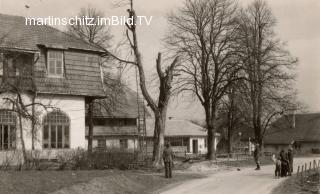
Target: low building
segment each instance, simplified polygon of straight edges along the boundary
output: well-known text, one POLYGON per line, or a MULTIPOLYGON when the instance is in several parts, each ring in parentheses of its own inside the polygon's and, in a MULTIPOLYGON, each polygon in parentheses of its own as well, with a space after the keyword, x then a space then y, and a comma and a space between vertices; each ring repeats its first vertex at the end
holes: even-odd
MULTIPOLYGON (((187 120, 182 120, 170 118, 166 120, 165 141, 170 143, 174 152, 189 153, 198 153, 203 154, 207 153, 207 130, 204 128, 187 120)), ((154 119, 147 119, 146 126, 146 131, 148 146, 148 150, 152 149, 154 132, 154 119)), ((219 140, 219 134, 216 134, 216 146, 219 140)))
POLYGON ((264 143, 265 151, 275 153, 281 152, 281 149, 287 150, 289 145, 294 142, 293 146, 294 146, 296 152, 301 154, 312 153, 320 153, 320 113, 312 113, 308 114, 291 114, 285 115, 275 121, 267 131, 264 139, 264 143))
MULTIPOLYGON (((135 150, 139 148, 139 144, 140 140, 144 134, 144 121, 146 116, 149 116, 149 114, 146 110, 141 99, 137 100, 137 93, 129 88, 123 88, 123 91, 117 97, 111 106, 107 100, 108 99, 101 99, 97 100, 94 104, 93 113, 93 122, 94 126, 93 131, 93 147, 106 148, 117 148, 135 150)), ((86 123, 86 137, 88 137, 88 127, 86 123)))

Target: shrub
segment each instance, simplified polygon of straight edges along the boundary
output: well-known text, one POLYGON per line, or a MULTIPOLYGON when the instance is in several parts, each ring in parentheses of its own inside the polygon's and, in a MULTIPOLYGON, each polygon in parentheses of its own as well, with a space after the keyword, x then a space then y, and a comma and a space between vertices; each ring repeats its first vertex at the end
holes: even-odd
POLYGON ((90 155, 87 151, 80 149, 75 150, 71 152, 64 152, 58 156, 58 162, 60 163, 59 170, 69 169, 76 170, 99 169, 110 169, 115 168, 123 170, 130 169, 137 166, 137 153, 127 150, 114 148, 110 149, 97 149, 93 151, 90 155))

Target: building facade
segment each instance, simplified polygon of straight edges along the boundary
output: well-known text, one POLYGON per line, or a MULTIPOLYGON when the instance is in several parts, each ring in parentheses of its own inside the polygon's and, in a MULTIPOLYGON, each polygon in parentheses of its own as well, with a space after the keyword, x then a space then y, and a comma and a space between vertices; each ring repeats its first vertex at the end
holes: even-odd
POLYGON ((51 151, 80 148, 85 148, 87 143, 85 137, 85 107, 87 101, 96 98, 103 98, 105 94, 102 81, 102 74, 100 66, 100 57, 103 51, 95 46, 67 34, 49 26, 32 26, 25 25, 25 17, 0 14, 0 64, 1 68, 0 75, 0 87, 1 91, 0 102, 0 150, 10 150, 21 149, 23 140, 26 149, 46 150, 51 151), (20 130, 22 126, 22 134, 20 130))
POLYGON ((282 149, 286 151, 292 143, 294 149, 297 154, 303 154, 320 153, 320 113, 306 113, 304 114, 288 114, 283 116, 274 122, 271 126, 267 131, 264 139, 264 143, 265 151, 275 153, 279 153, 282 149))

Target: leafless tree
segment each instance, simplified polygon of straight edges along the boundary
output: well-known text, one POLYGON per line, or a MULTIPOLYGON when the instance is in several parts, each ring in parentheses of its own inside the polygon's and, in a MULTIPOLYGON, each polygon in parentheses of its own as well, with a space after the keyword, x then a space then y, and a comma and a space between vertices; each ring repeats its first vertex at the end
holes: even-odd
POLYGON ((0 49, 0 62, 2 65, 2 70, 3 74, 0 86, 0 91, 1 97, 4 103, 8 105, 8 111, 12 111, 17 115, 18 119, 19 138, 20 138, 23 157, 25 162, 28 162, 30 158, 28 157, 27 152, 25 147, 24 134, 27 129, 24 125, 24 121, 30 121, 31 123, 32 151, 34 147, 37 131, 37 126, 41 125, 40 115, 43 110, 56 109, 49 104, 44 104, 40 102, 36 101, 36 86, 34 81, 33 72, 33 68, 38 59, 32 54, 15 52, 10 50, 0 49))
POLYGON ((169 17, 170 30, 166 39, 167 46, 169 51, 181 56, 183 60, 182 66, 179 70, 183 74, 178 82, 179 88, 183 91, 191 92, 199 99, 205 111, 206 123, 208 134, 208 150, 207 159, 211 160, 215 158, 215 142, 217 111, 222 98, 225 94, 230 84, 237 80, 237 73, 241 70, 241 66, 237 60, 237 52, 234 46, 236 39, 235 24, 235 14, 237 11, 237 4, 232 0, 186 0, 183 6, 179 10, 172 13, 169 17))
POLYGON ((159 85, 159 93, 157 101, 153 98, 147 88, 147 83, 145 74, 144 65, 142 61, 142 54, 139 47, 139 43, 137 35, 136 27, 137 17, 136 13, 133 7, 133 0, 129 0, 129 7, 128 11, 129 17, 133 19, 132 25, 128 23, 126 25, 126 37, 129 43, 130 49, 133 54, 134 58, 133 60, 123 59, 107 51, 107 55, 123 63, 128 64, 135 66, 138 70, 140 87, 142 94, 150 107, 154 114, 155 120, 154 138, 153 157, 153 161, 154 165, 159 165, 161 161, 162 150, 164 145, 164 136, 166 119, 168 103, 170 99, 171 95, 171 91, 173 79, 175 74, 175 69, 179 62, 179 58, 175 57, 172 63, 163 70, 162 56, 159 52, 156 60, 156 69, 160 84, 159 85))
POLYGON ((88 42, 107 48, 110 46, 110 41, 112 37, 110 33, 110 28, 106 25, 100 25, 100 21, 98 24, 98 20, 102 19, 104 17, 104 13, 100 10, 96 9, 96 8, 89 5, 87 7, 83 7, 78 14, 78 18, 86 17, 93 18, 93 22, 91 23, 94 25, 88 25, 82 24, 79 22, 73 25, 69 25, 68 28, 68 32, 88 42))
POLYGON ((293 72, 297 60, 291 57, 289 53, 284 47, 280 40, 276 39, 274 31, 275 23, 275 19, 268 5, 263 0, 256 0, 243 10, 237 18, 238 24, 237 34, 239 35, 238 44, 239 55, 244 66, 244 76, 246 81, 241 88, 243 100, 243 106, 247 105, 248 113, 247 117, 250 122, 255 135, 255 140, 263 147, 263 137, 270 124, 276 118, 284 112, 290 109, 294 106, 295 98, 295 93, 293 89, 293 83, 295 76, 293 72))
POLYGON ((241 106, 241 95, 239 91, 239 86, 238 88, 236 84, 232 84, 227 91, 225 96, 222 100, 222 102, 218 112, 220 123, 221 121, 220 127, 226 129, 227 137, 227 149, 228 153, 232 153, 234 144, 233 140, 235 135, 236 135, 236 132, 242 132, 245 125, 244 119, 244 115, 245 113, 241 106))

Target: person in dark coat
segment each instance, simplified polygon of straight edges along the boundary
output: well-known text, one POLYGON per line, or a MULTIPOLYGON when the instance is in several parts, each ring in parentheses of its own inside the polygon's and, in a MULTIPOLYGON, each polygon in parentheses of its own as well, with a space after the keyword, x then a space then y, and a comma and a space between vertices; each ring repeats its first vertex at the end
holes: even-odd
POLYGON ((255 162, 257 166, 255 170, 260 170, 260 163, 259 159, 260 153, 260 148, 258 143, 255 144, 254 154, 253 152, 255 162))
POLYGON ((293 172, 293 161, 294 155, 292 146, 290 146, 288 151, 288 155, 289 167, 289 173, 288 171, 289 176, 291 176, 293 172))
POLYGON ((287 176, 288 171, 288 167, 289 165, 287 153, 285 153, 283 149, 281 150, 279 156, 280 154, 281 166, 281 177, 283 177, 287 176))
POLYGON ((163 159, 165 167, 165 177, 168 178, 172 178, 172 174, 173 158, 173 153, 169 143, 166 143, 165 148, 163 151, 163 159))

